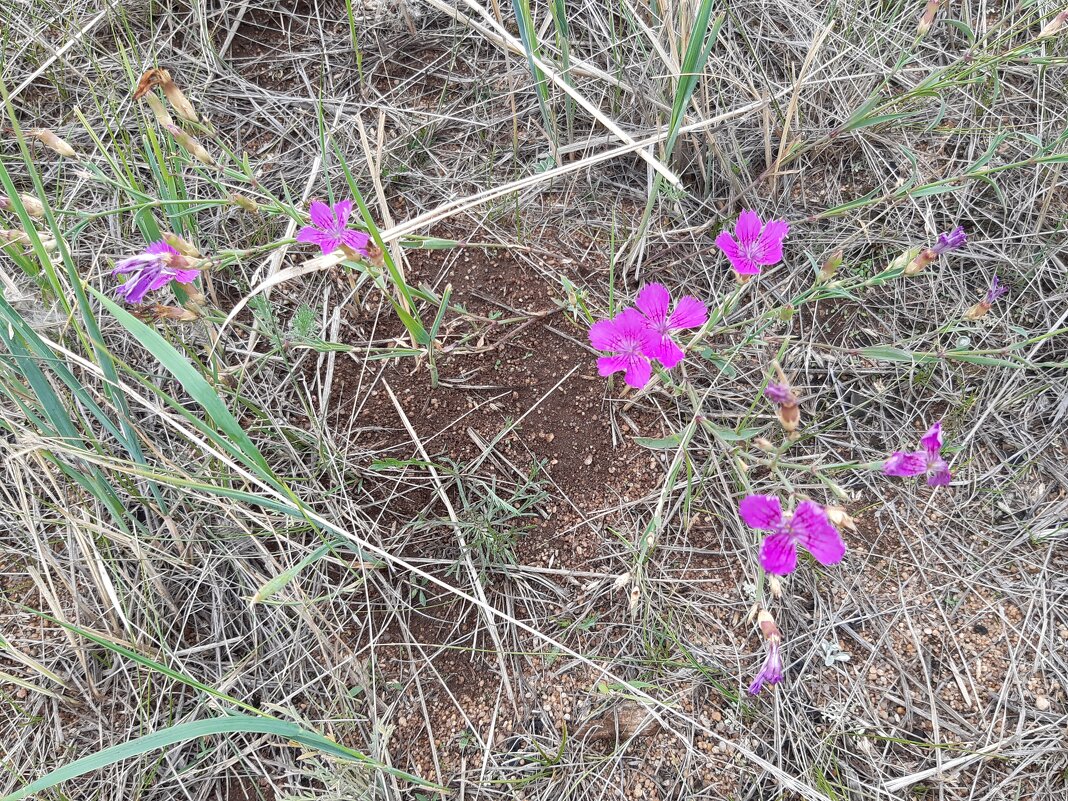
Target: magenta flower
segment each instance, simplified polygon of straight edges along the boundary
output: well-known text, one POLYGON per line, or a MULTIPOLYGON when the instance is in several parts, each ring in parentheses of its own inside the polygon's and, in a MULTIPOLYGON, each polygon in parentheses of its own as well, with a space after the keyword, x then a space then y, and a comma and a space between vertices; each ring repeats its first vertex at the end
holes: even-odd
POLYGON ((671 332, 700 327, 707 321, 707 310, 704 304, 694 296, 684 296, 679 299, 673 311, 671 309, 671 299, 669 291, 662 285, 654 283, 644 286, 639 292, 636 299, 636 306, 645 316, 648 326, 657 335, 655 344, 643 352, 646 357, 658 359, 667 370, 673 367, 686 356, 671 336, 671 332))
POLYGON ((789 230, 789 224, 782 220, 772 220, 764 225, 756 211, 746 210, 740 214, 735 227, 735 237, 723 230, 714 241, 727 257, 735 271, 740 275, 755 275, 761 272, 761 266, 769 266, 778 263, 783 257, 782 244, 789 230))
POLYGON ((1009 291, 1007 287, 1001 284, 999 278, 995 275, 983 301, 986 306, 989 307, 1009 291))
POLYGON ((190 261, 175 249, 162 240, 150 244, 143 253, 117 262, 111 275, 128 275, 127 280, 115 289, 116 295, 131 304, 141 303, 148 292, 158 290, 172 281, 184 284, 191 283, 200 275, 200 270, 189 268, 190 261))
POLYGON ((598 358, 598 371, 601 376, 607 376, 619 371, 625 371, 624 379, 626 384, 635 388, 642 388, 651 378, 651 364, 647 354, 660 345, 660 337, 649 325, 647 319, 634 308, 627 308, 611 319, 598 321, 589 329, 589 339, 594 349, 610 352, 615 355, 598 358))
POLYGON ((766 495, 750 495, 740 502, 739 513, 744 522, 751 527, 772 532, 763 541, 759 556, 762 567, 770 574, 785 575, 795 570, 797 559, 797 545, 801 545, 822 565, 836 564, 844 557, 846 547, 837 530, 830 522, 823 507, 813 501, 802 501, 790 518, 784 518, 779 499, 766 495))
POLYGON ((952 478, 947 462, 939 455, 943 444, 941 430, 941 421, 937 421, 919 441, 923 449, 912 452, 895 451, 884 463, 883 470, 884 475, 899 477, 908 477, 927 474, 927 483, 931 486, 944 486, 949 484, 952 478))
POLYGON ((769 400, 778 405, 797 405, 799 401, 787 384, 775 382, 771 382, 765 387, 764 394, 769 400))
POLYGON ((751 695, 757 695, 765 684, 777 684, 783 680, 783 663, 780 650, 781 646, 778 637, 767 639, 767 655, 761 668, 748 690, 751 695))
POLYGON ((348 229, 347 227, 353 204, 351 200, 337 202, 332 208, 320 201, 315 201, 310 205, 309 212, 312 225, 303 227, 296 236, 297 241, 318 245, 324 254, 332 253, 343 245, 366 257, 370 238, 366 233, 348 229))
POLYGON ((964 229, 961 225, 949 232, 940 234, 935 245, 930 249, 937 255, 962 247, 967 241, 967 237, 964 229))

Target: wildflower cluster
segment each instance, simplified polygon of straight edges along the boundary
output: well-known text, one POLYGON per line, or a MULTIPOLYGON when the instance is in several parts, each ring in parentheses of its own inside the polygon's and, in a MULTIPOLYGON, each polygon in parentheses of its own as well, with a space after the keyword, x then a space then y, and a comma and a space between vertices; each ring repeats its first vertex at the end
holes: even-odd
POLYGON ((589 330, 589 339, 595 349, 612 353, 597 360, 600 376, 606 376, 623 371, 626 385, 636 388, 644 387, 652 375, 652 360, 658 361, 666 369, 671 369, 686 357, 673 336, 673 332, 701 327, 707 320, 707 308, 694 296, 682 296, 672 310, 670 293, 663 285, 653 283, 642 287, 635 300, 635 308, 627 308, 612 318, 595 322, 589 330))

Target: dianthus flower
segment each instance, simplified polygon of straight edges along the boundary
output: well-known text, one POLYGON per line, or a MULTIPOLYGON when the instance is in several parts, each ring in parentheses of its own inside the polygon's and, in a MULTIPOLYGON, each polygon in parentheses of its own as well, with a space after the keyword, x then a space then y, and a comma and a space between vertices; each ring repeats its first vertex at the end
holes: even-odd
POLYGON ((983 300, 969 309, 964 315, 965 319, 974 320, 978 319, 986 315, 991 309, 995 302, 1008 292, 1008 288, 1001 284, 999 278, 995 275, 989 288, 983 300))
POLYGON ((158 290, 172 281, 184 284, 192 283, 200 274, 200 270, 189 267, 191 261, 162 240, 150 244, 143 253, 117 262, 111 275, 128 275, 128 279, 115 290, 116 294, 125 301, 132 304, 140 303, 148 292, 158 290))
POLYGON ((701 327, 707 320, 707 310, 704 304, 694 296, 684 296, 680 298, 672 311, 670 293, 664 286, 655 283, 644 286, 638 293, 635 303, 646 319, 647 325, 656 335, 654 344, 642 351, 646 357, 657 359, 667 369, 672 368, 684 358, 685 354, 672 337, 672 332, 701 327))
POLYGON ((767 655, 761 668, 749 688, 749 694, 757 695, 765 684, 775 685, 783 680, 783 663, 781 653, 781 634, 772 616, 766 610, 762 609, 758 612, 757 620, 767 646, 767 655))
POLYGON ((896 451, 884 462, 883 471, 885 475, 897 477, 908 477, 926 474, 928 486, 941 486, 948 485, 952 478, 947 462, 939 455, 943 444, 940 420, 931 426, 920 442, 922 449, 911 452, 896 451))
POLYGON ((763 541, 759 556, 762 567, 770 574, 785 575, 795 570, 797 559, 797 546, 802 545, 820 564, 827 565, 838 563, 845 555, 846 547, 836 528, 831 524, 823 507, 812 501, 802 501, 789 519, 784 517, 779 499, 769 495, 750 495, 743 499, 739 506, 739 513, 744 522, 753 528, 770 531, 763 541))
POLYGON ((651 377, 651 364, 647 354, 660 346, 660 336, 650 326, 647 319, 634 308, 627 308, 611 319, 598 321, 589 329, 589 338, 593 347, 600 351, 609 351, 612 355, 598 358, 598 371, 601 376, 607 376, 619 371, 625 371, 624 380, 627 385, 636 388, 644 387, 651 377))
POLYGON ((351 214, 353 203, 352 199, 337 202, 332 208, 323 202, 315 201, 310 205, 309 214, 312 224, 301 229, 296 236, 297 241, 318 245, 324 254, 332 253, 340 247, 344 246, 366 257, 368 253, 370 238, 366 233, 347 229, 348 221, 351 214))
POLYGON ((724 230, 717 236, 715 243, 727 257, 738 276, 747 276, 760 274, 762 266, 772 266, 783 259, 783 241, 789 230, 789 224, 782 220, 771 220, 764 225, 756 211, 746 210, 741 212, 735 226, 735 236, 724 230))
POLYGON ((966 232, 962 226, 958 226, 950 232, 939 234, 936 244, 928 248, 923 249, 909 262, 904 271, 905 276, 913 276, 935 261, 940 255, 959 248, 966 244, 967 240, 966 232))

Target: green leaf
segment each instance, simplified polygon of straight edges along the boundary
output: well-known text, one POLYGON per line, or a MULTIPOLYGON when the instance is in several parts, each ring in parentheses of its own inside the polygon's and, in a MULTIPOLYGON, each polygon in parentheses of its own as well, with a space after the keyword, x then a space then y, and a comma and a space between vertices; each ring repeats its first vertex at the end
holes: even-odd
POLYGON ((105 308, 110 311, 129 333, 154 356, 165 369, 179 382, 186 393, 197 402, 222 433, 233 443, 245 458, 246 463, 266 481, 289 494, 274 475, 263 456, 243 428, 208 382, 195 367, 154 329, 142 322, 101 293, 90 287, 91 291, 105 308))
POLYGON ((665 450, 677 448, 681 444, 682 438, 680 434, 676 433, 662 438, 640 437, 634 437, 633 441, 640 446, 657 450, 665 450))
POLYGON ((335 758, 364 764, 421 786, 441 790, 445 789, 412 775, 382 764, 359 752, 341 745, 321 735, 291 722, 269 718, 256 718, 243 715, 233 715, 179 724, 103 750, 56 769, 0 800, 5 801, 18 801, 95 770, 182 742, 212 735, 245 733, 270 735, 294 742, 335 758))

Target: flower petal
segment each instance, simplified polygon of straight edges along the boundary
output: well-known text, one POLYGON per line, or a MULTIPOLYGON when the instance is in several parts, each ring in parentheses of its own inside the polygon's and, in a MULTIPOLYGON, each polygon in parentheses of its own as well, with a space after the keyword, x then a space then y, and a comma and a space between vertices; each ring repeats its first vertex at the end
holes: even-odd
POLYGON ((747 525, 753 528, 767 530, 773 530, 782 520, 782 511, 779 499, 773 496, 765 495, 749 495, 739 503, 739 515, 747 525))
POLYGON ((333 213, 328 205, 320 201, 315 201, 310 204, 309 213, 311 221, 315 226, 324 231, 328 231, 336 226, 336 221, 333 213))
POLYGON ((353 200, 343 200, 335 204, 333 208, 333 215, 336 219, 335 225, 339 231, 347 227, 353 204, 353 200))
POLYGON ((144 252, 146 254, 157 255, 167 253, 179 255, 178 251, 163 240, 150 243, 146 248, 144 252))
POLYGON ((926 472, 927 466, 927 453, 922 451, 908 453, 896 451, 884 462, 883 473, 888 476, 905 477, 920 475, 926 472))
POLYGON ((337 250, 342 240, 331 234, 324 234, 318 243, 321 249, 323 254, 330 254, 337 250))
POLYGON ((365 256, 368 256, 368 246, 370 242, 370 237, 364 232, 352 230, 345 230, 341 236, 341 243, 365 256))
POLYGON ((765 537, 760 550, 759 559, 764 570, 774 575, 785 575, 793 571, 797 562, 797 551, 794 541, 788 536, 784 534, 772 534, 765 537))
POLYGON ((673 330, 697 328, 705 324, 708 318, 707 306, 696 297, 688 295, 679 299, 668 321, 668 327, 673 330))
POLYGON ((762 223, 760 218, 756 211, 750 210, 744 210, 740 214, 735 227, 735 233, 738 240, 741 245, 756 243, 761 235, 762 223))
POLYGON ((790 521, 790 529, 796 539, 821 565, 837 564, 843 557, 846 551, 846 546, 836 528, 829 522, 825 510, 819 505, 811 501, 804 501, 799 504, 790 521))
POLYGON ((626 355, 614 355, 612 356, 601 357, 597 359, 598 372, 600 376, 609 376, 616 372, 628 370, 628 361, 626 355))
POLYGON ((637 354, 626 357, 627 363, 626 372, 624 378, 626 384, 634 388, 641 388, 645 386, 651 377, 652 368, 649 359, 643 356, 637 354))
POLYGON ((750 275, 759 274, 760 270, 756 264, 742 254, 740 248, 730 233, 724 231, 717 236, 715 243, 727 257, 736 273, 750 275))
POLYGON ((328 235, 314 226, 306 226, 300 229, 295 237, 297 241, 311 244, 320 245, 323 239, 328 237, 328 235))
POLYGON ((760 235, 757 250, 759 262, 764 265, 773 265, 782 260, 783 252, 783 241, 789 230, 789 224, 781 220, 772 220, 767 223, 760 235))
POLYGON ((645 316, 656 330, 662 330, 667 321, 671 301, 669 292, 662 284, 652 283, 644 286, 639 292, 635 301, 635 305, 645 316))
POLYGON ((927 482, 929 486, 946 486, 951 482, 952 476, 947 462, 939 457, 931 460, 928 466, 928 475, 927 482))
POLYGON ((595 322, 590 328, 588 333, 590 342, 593 348, 600 351, 614 351, 618 342, 619 336, 615 319, 606 319, 595 322))
POLYGON ((685 354, 670 336, 665 336, 643 348, 642 352, 646 357, 657 360, 667 369, 671 369, 685 358, 685 354))
POLYGON ((937 454, 941 448, 943 444, 941 428, 941 421, 937 421, 930 428, 920 441, 922 447, 930 453, 937 454))
POLYGON ((175 270, 173 276, 173 280, 179 283, 184 284, 190 283, 198 278, 200 274, 200 271, 196 269, 188 269, 186 270, 175 270))

